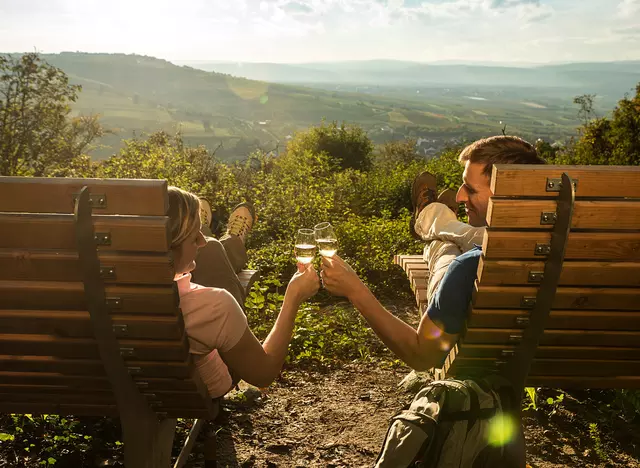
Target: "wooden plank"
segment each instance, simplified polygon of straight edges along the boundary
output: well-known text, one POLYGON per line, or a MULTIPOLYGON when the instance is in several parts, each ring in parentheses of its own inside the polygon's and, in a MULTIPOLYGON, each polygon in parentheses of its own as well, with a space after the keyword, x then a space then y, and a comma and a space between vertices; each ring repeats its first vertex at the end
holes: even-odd
POLYGON ((111 405, 86 404, 82 405, 46 403, 35 403, 6 400, 0 402, 0 413, 7 413, 32 414, 57 414, 63 416, 71 415, 76 416, 98 416, 119 417, 118 412, 115 404, 111 405))
MULTIPOLYGON (((33 384, 29 385, 21 384, 6 384, 2 383, 0 386, 0 393, 5 394, 53 395, 76 394, 80 391, 90 397, 92 395, 113 395, 113 393, 109 388, 91 389, 81 389, 77 386, 61 385, 41 385, 33 384)), ((169 390, 155 389, 152 391, 162 399, 169 400, 175 400, 191 398, 200 398, 200 395, 194 390, 169 390)), ((146 393, 149 393, 144 389, 140 389, 146 393)))
MULTIPOLYGON (((57 310, 87 310, 83 283, 49 282, 0 281, 0 309, 57 310)), ((107 298, 119 298, 119 306, 111 307, 115 312, 125 314, 170 314, 175 315, 179 313, 177 309, 179 297, 175 283, 165 286, 147 286, 113 285, 105 287, 107 298)))
MULTIPOLYGON (((640 332, 634 331, 627 332, 623 331, 577 330, 553 330, 545 329, 540 341, 541 345, 561 346, 628 347, 640 347, 640 332)), ((463 339, 466 344, 513 344, 522 333, 518 328, 507 329, 473 328, 466 331, 463 339)))
MULTIPOLYGON (((621 232, 617 233, 597 233, 571 232, 568 239, 565 260, 594 260, 629 261, 636 262, 640 261, 640 233, 621 232)), ((537 243, 550 244, 550 233, 540 231, 536 232, 515 232, 488 230, 483 243, 483 255, 489 259, 546 259, 545 255, 537 255, 535 252, 537 243)))
MULTIPOLYGON (((106 390, 111 391, 111 386, 107 378, 98 376, 68 375, 64 375, 59 373, 43 372, 14 372, 0 371, 0 381, 4 385, 14 385, 43 386, 43 385, 63 387, 72 389, 91 390, 106 390)), ((141 391, 166 392, 196 392, 196 387, 194 381, 190 379, 176 379, 132 376, 141 391)))
MULTIPOLYGON (((14 280, 23 281, 49 281, 82 282, 82 275, 78 260, 78 254, 74 251, 18 250, 0 249, 0 281, 14 280)), ((151 254, 134 254, 104 251, 99 253, 100 266, 115 273, 111 276, 104 277, 105 284, 139 284, 172 285, 174 277, 171 255, 167 253, 151 254)))
MULTIPOLYGON (((36 414, 56 414, 64 416, 68 415, 81 416, 102 416, 117 417, 118 413, 115 405, 90 405, 38 403, 4 401, 0 403, 0 413, 7 413, 36 414)), ((175 407, 163 407, 155 409, 157 412, 172 418, 209 418, 210 416, 206 409, 202 409, 175 407)))
MULTIPOLYGON (((630 200, 621 201, 576 201, 571 224, 572 229, 601 229, 610 231, 625 230, 640 230, 640 201, 630 200)), ((541 225, 541 213, 556 213, 557 202, 549 200, 515 200, 490 198, 487 216, 487 224, 496 229, 530 229, 551 230, 554 225, 541 225)))
MULTIPOLYGON (((626 331, 640 331, 640 312, 618 311, 586 311, 552 310, 545 326, 546 329, 572 329, 626 331)), ((467 323, 467 328, 495 328, 522 329, 527 325, 518 321, 529 316, 529 311, 518 309, 503 310, 499 309, 474 309, 469 316, 467 323)))
MULTIPOLYGON (((621 359, 640 360, 640 348, 636 347, 620 347, 574 346, 563 346, 541 345, 536 349, 536 357, 540 358, 573 359, 610 359, 617 360, 621 359)), ((512 351, 516 348, 513 344, 476 344, 459 342, 452 352, 457 349, 457 353, 461 356, 470 357, 487 357, 495 359, 503 358, 502 354, 503 350, 512 351)))
POLYGON ((105 195, 106 199, 106 208, 94 208, 94 212, 101 214, 109 214, 163 216, 168 212, 168 203, 167 184, 166 180, 123 179, 48 178, 19 177, 0 177, 0 212, 47 213, 73 213, 74 207, 74 195, 79 193, 82 187, 87 186, 92 194, 105 195))
MULTIPOLYGON (((624 262, 564 261, 558 285, 571 286, 629 286, 640 287, 640 262, 624 262)), ((544 262, 538 261, 488 260, 481 257, 478 272, 478 281, 483 285, 523 285, 530 284, 530 273, 544 272, 544 262)))
POLYGON ((254 270, 244 269, 237 275, 240 282, 244 289, 247 293, 250 291, 251 287, 255 281, 259 278, 259 274, 258 270, 254 270))
POLYGON ((605 388, 640 389, 640 377, 636 376, 593 377, 547 376, 543 374, 538 376, 530 376, 527 380, 527 386, 535 386, 533 387, 544 386, 554 388, 583 388, 590 389, 605 388))
MULTIPOLYGON (((109 405, 116 404, 115 398, 112 392, 78 392, 58 392, 46 394, 40 393, 29 393, 25 392, 15 393, 0 393, 0 401, 6 401, 36 403, 71 404, 78 404, 82 405, 87 404, 109 405)), ((160 411, 163 407, 182 407, 192 409, 200 409, 206 405, 198 393, 188 393, 176 394, 168 392, 162 393, 156 392, 152 393, 144 391, 143 394, 148 402, 156 411, 160 411)))
POLYGON ((577 198, 590 197, 623 197, 640 198, 640 167, 626 166, 576 166, 532 165, 494 165, 491 183, 491 189, 494 195, 512 197, 518 196, 539 197, 557 197, 558 192, 546 192, 546 184, 547 178, 561 178, 563 172, 567 172, 570 177, 578 180, 576 194, 577 198))
MULTIPOLYGON (((103 376, 105 373, 102 361, 98 360, 61 358, 50 356, 0 355, 0 368, 5 371, 14 372, 34 372, 57 373, 68 375, 86 375, 103 376)), ((132 374, 139 378, 148 377, 185 378, 189 376, 191 371, 187 362, 147 361, 125 361, 132 374)))
MULTIPOLYGON (((0 248, 19 249, 28 249, 73 250, 77 248, 73 215, 61 214, 44 214, 0 213, 0 248)), ((93 216, 93 222, 95 233, 108 233, 111 237, 110 245, 99 245, 97 250, 148 252, 167 252, 170 246, 168 217, 120 216, 93 216)))
MULTIPOLYGON (((533 359, 529 375, 584 376, 600 376, 604 377, 627 376, 640 376, 640 361, 624 360, 593 360, 571 359, 533 359)), ((488 369, 497 369, 496 360, 488 358, 469 358, 458 356, 447 370, 450 373, 464 372, 465 369, 473 370, 488 369)))
MULTIPOLYGON (((97 343, 94 338, 63 338, 50 335, 6 334, 0 334, 0 354, 11 354, 29 356, 47 355, 68 358, 100 359, 97 343)), ((144 340, 122 339, 118 340, 120 348, 127 351, 128 356, 124 359, 149 360, 184 361, 189 356, 189 346, 186 336, 179 340, 144 340)))
MULTIPOLYGON (((618 288, 558 287, 553 303, 553 309, 582 310, 640 310, 640 288, 618 288)), ((479 285, 473 296, 473 307, 480 309, 500 308, 507 309, 525 309, 530 308, 522 305, 523 298, 535 298, 539 288, 535 287, 513 286, 489 286, 479 285)))
MULTIPOLYGON (((43 334, 59 337, 94 338, 94 331, 88 311, 12 310, 0 310, 0 330, 6 334, 43 334)), ((112 323, 117 326, 114 330, 117 337, 132 339, 160 339, 164 340, 179 339, 184 335, 184 325, 181 316, 175 316, 167 315, 159 316, 111 314, 112 323)))

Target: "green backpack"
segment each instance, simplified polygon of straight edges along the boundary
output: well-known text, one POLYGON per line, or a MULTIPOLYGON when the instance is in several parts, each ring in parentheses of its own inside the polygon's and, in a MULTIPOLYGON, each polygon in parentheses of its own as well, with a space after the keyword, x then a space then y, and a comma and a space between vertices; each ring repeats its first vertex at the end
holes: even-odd
POLYGON ((521 443, 520 422, 514 420, 516 400, 511 384, 497 376, 474 380, 448 380, 432 382, 420 390, 409 407, 393 417, 375 466, 377 468, 432 467, 447 468, 524 467, 524 450, 517 449, 521 443), (497 436, 510 436, 511 443, 504 445, 492 445, 490 438, 497 436), (507 423, 503 424, 502 416, 506 417, 507 423))

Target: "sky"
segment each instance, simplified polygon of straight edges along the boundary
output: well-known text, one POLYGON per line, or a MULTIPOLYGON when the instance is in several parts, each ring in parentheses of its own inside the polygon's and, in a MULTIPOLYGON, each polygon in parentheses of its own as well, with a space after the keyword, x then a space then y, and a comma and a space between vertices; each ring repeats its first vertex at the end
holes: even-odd
POLYGON ((45 53, 68 51, 134 53, 178 61, 220 61, 297 63, 301 62, 388 59, 428 62, 467 62, 536 63, 590 61, 640 60, 640 0, 170 0, 0 0, 0 52, 38 51, 45 53))

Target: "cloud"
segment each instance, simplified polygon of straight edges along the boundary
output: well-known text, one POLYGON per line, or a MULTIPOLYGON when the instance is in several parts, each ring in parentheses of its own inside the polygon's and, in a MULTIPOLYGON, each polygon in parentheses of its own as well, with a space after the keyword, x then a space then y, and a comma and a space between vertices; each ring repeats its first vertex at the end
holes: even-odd
POLYGON ((495 9, 504 8, 516 7, 522 5, 531 5, 540 6, 541 4, 540 0, 491 0, 490 7, 495 9))
POLYGON ((618 12, 620 16, 625 17, 631 16, 637 14, 635 13, 640 13, 640 0, 621 0, 618 6, 618 12))
POLYGON ((281 7, 285 12, 296 14, 296 13, 305 14, 310 14, 314 12, 313 8, 307 4, 300 2, 290 2, 285 4, 281 7))

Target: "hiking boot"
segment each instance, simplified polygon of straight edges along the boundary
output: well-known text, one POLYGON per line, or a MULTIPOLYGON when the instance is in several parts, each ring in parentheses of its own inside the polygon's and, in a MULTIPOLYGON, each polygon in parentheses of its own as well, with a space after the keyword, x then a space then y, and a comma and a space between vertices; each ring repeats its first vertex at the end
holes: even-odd
POLYGON ((440 193, 436 201, 440 203, 444 204, 448 207, 457 215, 459 206, 459 203, 456 201, 457 193, 454 189, 446 189, 440 193))
POLYGON ((421 239, 415 230, 415 223, 420 212, 429 204, 437 200, 436 190, 437 188, 437 181, 435 175, 425 171, 415 178, 412 185, 411 195, 411 199, 413 211, 409 227, 411 235, 417 239, 421 239))
POLYGON ((253 206, 250 204, 245 202, 237 205, 233 210, 229 217, 227 225, 226 234, 240 237, 244 244, 247 235, 251 229, 257 218, 253 206))
POLYGON ((200 197, 200 211, 201 229, 203 233, 207 236, 211 236, 211 224, 213 216, 212 209, 209 201, 205 198, 200 197))

